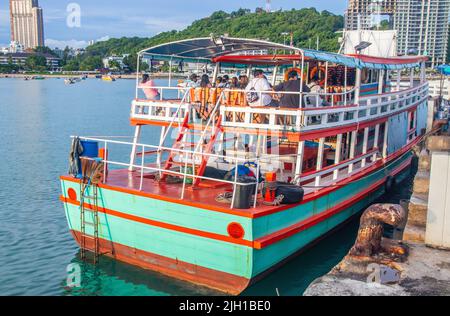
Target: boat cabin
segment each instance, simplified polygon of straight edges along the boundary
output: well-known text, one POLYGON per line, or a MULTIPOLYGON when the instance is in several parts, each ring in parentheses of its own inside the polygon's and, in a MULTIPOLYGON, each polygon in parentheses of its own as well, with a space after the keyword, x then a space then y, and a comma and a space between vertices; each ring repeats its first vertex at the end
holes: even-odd
POLYGON ((227 191, 232 194, 230 208, 235 208, 236 192, 241 186, 255 186, 252 203, 255 208, 263 199, 260 180, 270 175, 271 179, 302 186, 308 195, 368 173, 372 169, 407 151, 424 132, 426 125, 423 113, 427 111, 428 86, 425 77, 426 57, 414 56, 386 58, 372 57, 359 54, 347 55, 304 49, 259 40, 222 37, 184 40, 152 47, 141 51, 138 56, 138 65, 145 61, 151 64, 157 61, 168 62, 171 70, 174 64, 198 64, 198 76, 207 75, 211 84, 201 87, 197 83, 176 81, 170 73, 167 85, 150 87, 158 92, 156 98, 148 99, 143 92, 139 71, 136 80, 136 94, 131 106, 130 122, 136 129, 131 142, 99 138, 84 138, 100 142, 108 152, 115 146, 127 146, 131 152, 129 161, 116 161, 105 159, 108 168, 126 167, 128 171, 110 172, 104 181, 158 194, 178 194, 180 199, 201 197, 195 193, 205 189, 215 193, 227 191), (231 77, 244 75, 252 82, 254 69, 262 69, 271 89, 260 91, 243 87, 215 86, 216 79, 226 74, 231 77), (298 91, 274 91, 272 88, 289 79, 288 74, 294 70, 298 75, 298 91), (141 130, 147 126, 157 126, 160 130, 159 144, 149 145, 141 137, 141 130), (246 166, 255 179, 253 183, 242 182, 240 166, 246 166), (276 106, 266 106, 257 102, 250 102, 252 97, 261 101, 265 98, 276 101, 276 106), (296 106, 282 104, 283 96, 295 96, 296 106), (407 75, 408 82, 401 81, 407 75), (129 173, 135 176, 131 182, 129 173))

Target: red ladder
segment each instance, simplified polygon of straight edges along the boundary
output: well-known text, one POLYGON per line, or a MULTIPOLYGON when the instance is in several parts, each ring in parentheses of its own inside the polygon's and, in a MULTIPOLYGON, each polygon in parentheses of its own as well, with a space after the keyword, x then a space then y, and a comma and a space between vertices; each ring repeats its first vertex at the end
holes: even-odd
MULTIPOLYGON (((164 168, 165 172, 162 173, 161 177, 161 181, 167 180, 167 176, 171 174, 170 170, 174 165, 185 166, 187 162, 178 162, 174 160, 175 156, 180 155, 177 149, 186 148, 186 147, 195 148, 192 154, 192 161, 187 164, 189 166, 196 165, 198 171, 196 175, 202 177, 206 169, 208 161, 213 149, 216 141, 220 133, 223 132, 223 128, 221 124, 221 116, 219 116, 213 129, 208 141, 204 143, 207 136, 205 132, 198 133, 196 134, 194 129, 189 126, 189 112, 187 112, 182 124, 181 129, 172 147, 173 150, 171 151, 164 168), (186 135, 201 135, 200 140, 196 143, 188 142, 184 140, 186 135), (199 164, 195 164, 195 155, 201 155, 201 161, 199 164), (200 147, 204 148, 202 152, 196 152, 200 147)), ((193 187, 198 186, 202 179, 196 177, 193 182, 193 187)), ((174 174, 172 175, 182 177, 182 175, 174 174)), ((188 160, 188 157, 184 158, 188 160)), ((187 170, 183 171, 187 173, 187 170)))

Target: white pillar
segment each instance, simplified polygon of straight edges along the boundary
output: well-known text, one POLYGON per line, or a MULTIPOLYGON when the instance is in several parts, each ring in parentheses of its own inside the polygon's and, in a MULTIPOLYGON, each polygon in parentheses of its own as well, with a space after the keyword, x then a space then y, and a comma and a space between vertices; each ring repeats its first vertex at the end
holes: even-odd
MULTIPOLYGON (((325 138, 320 138, 319 142, 318 153, 317 158, 316 171, 321 171, 321 170, 323 166, 323 158, 324 150, 325 138)), ((321 177, 320 175, 315 178, 315 186, 319 186, 320 185, 320 181, 321 177)))
MULTIPOLYGON (((337 136, 335 152, 335 159, 334 163, 335 165, 340 163, 342 150, 342 142, 343 134, 338 134, 337 136)), ((333 180, 335 180, 337 179, 339 174, 339 170, 338 169, 334 171, 333 176, 333 180)))
POLYGON ((360 93, 361 83, 361 69, 357 68, 356 70, 355 85, 355 104, 359 104, 360 93))
POLYGON ((397 77, 397 91, 400 91, 401 87, 400 88, 401 80, 401 70, 398 70, 397 77))
MULTIPOLYGON (((364 130, 364 137, 363 144, 362 155, 367 154, 368 147, 368 143, 369 127, 366 127, 364 130)), ((361 162, 361 166, 362 168, 365 167, 366 163, 366 159, 363 159, 361 162)))
POLYGON ((137 125, 135 129, 135 133, 133 139, 133 144, 131 153, 130 158, 130 165, 128 170, 131 171, 135 170, 134 169, 133 166, 135 163, 136 154, 137 148, 137 144, 139 140, 141 132, 141 126, 139 125, 137 125))
POLYGON ((388 143, 387 145, 388 139, 389 125, 389 121, 386 121, 385 123, 384 136, 383 143, 383 147, 382 152, 383 158, 386 158, 388 153, 388 143))
POLYGON ((300 141, 298 144, 297 154, 295 170, 295 180, 300 179, 302 173, 303 167, 304 148, 305 143, 304 141, 300 141))
POLYGON ((378 87, 378 94, 382 94, 383 93, 384 81, 384 70, 379 70, 378 87))
MULTIPOLYGON (((358 130, 351 132, 351 137, 350 152, 349 159, 353 159, 355 158, 356 144, 357 140, 357 136, 358 130)), ((354 172, 353 171, 353 163, 351 163, 348 168, 348 173, 354 172)))
POLYGON ((414 68, 411 68, 410 73, 410 88, 412 88, 414 83, 414 68))
MULTIPOLYGON (((378 148, 379 136, 380 124, 377 124, 375 127, 374 144, 373 148, 378 148)), ((375 162, 377 157, 377 155, 375 152, 372 158, 372 161, 375 162)))

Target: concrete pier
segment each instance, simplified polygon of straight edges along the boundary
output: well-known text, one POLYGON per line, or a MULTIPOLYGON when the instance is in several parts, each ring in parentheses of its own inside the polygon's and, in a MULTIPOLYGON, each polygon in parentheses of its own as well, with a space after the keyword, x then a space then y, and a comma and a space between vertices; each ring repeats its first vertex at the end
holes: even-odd
MULTIPOLYGON (((450 157, 450 136, 441 133, 441 135, 427 137, 426 141, 414 149, 419 158, 418 171, 415 177, 412 198, 402 205, 406 208, 407 220, 403 235, 398 241, 382 237, 382 244, 386 244, 393 249, 398 248, 403 255, 399 256, 392 252, 381 249, 379 253, 363 256, 355 255, 353 248, 343 260, 326 275, 315 280, 304 293, 305 296, 408 296, 412 295, 441 296, 450 296, 450 247, 446 247, 450 242, 450 229, 448 224, 450 220, 450 157)), ((359 234, 357 241, 361 238, 359 234)))

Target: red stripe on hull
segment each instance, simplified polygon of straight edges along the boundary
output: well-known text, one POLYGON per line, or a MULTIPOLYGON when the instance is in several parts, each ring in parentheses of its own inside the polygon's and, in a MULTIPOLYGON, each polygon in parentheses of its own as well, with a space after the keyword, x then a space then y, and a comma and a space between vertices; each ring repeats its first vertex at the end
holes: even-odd
MULTIPOLYGON (((162 256, 99 238, 99 248, 101 254, 126 263, 150 270, 178 279, 186 281, 233 295, 238 295, 248 287, 250 283, 249 279, 231 274, 199 266, 162 256)), ((70 230, 78 245, 80 245, 81 232, 70 230)), ((93 240, 86 238, 86 246, 87 250, 92 251, 93 247, 93 240)))

